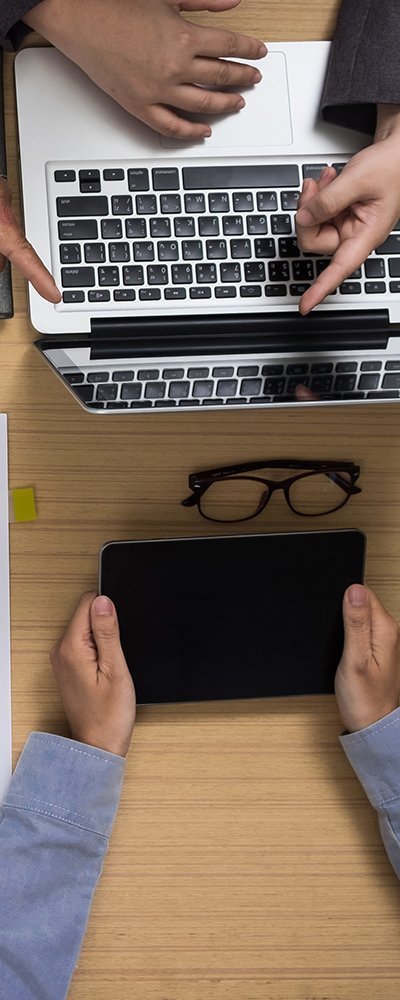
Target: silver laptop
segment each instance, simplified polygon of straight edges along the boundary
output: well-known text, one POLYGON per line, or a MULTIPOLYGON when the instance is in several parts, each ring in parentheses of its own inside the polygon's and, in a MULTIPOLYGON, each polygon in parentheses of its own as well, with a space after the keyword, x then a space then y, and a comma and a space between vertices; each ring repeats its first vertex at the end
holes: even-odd
POLYGON ((294 405, 296 384, 304 383, 322 398, 319 405, 400 400, 400 226, 340 288, 304 319, 297 310, 301 294, 328 263, 328 258, 299 252, 293 219, 304 176, 318 177, 325 164, 334 164, 339 173, 350 156, 369 141, 361 135, 321 122, 319 108, 330 48, 329 43, 273 43, 262 63, 263 82, 245 93, 247 105, 239 114, 212 118, 213 137, 195 142, 162 138, 127 113, 54 48, 24 49, 15 62, 24 215, 27 235, 54 276, 64 296, 59 306, 50 305, 29 286, 30 315, 34 328, 44 335, 35 345, 84 409, 102 413, 248 407, 294 405))

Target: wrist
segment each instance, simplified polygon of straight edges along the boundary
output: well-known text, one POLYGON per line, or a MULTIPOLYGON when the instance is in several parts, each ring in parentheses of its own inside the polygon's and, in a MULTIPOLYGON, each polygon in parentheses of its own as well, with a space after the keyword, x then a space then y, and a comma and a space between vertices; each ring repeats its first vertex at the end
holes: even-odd
POLYGON ((394 104, 377 104, 377 120, 376 129, 373 142, 382 141, 392 136, 396 136, 400 140, 400 105, 394 104))

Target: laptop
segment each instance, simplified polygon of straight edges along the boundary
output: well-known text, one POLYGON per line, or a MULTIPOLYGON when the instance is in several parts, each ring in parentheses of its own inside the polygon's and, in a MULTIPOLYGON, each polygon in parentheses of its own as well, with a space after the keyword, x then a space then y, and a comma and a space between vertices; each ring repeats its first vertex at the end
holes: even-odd
POLYGON ((221 408, 254 408, 294 405, 296 384, 304 383, 322 399, 319 405, 400 400, 400 225, 354 275, 304 319, 298 312, 299 297, 329 260, 325 256, 300 253, 295 236, 294 217, 303 177, 318 177, 326 162, 340 171, 351 156, 370 141, 365 136, 321 122, 319 108, 330 48, 328 42, 274 43, 260 65, 264 81, 245 93, 247 105, 242 112, 212 119, 212 138, 191 142, 162 137, 128 114, 55 48, 28 48, 17 54, 15 67, 23 202, 26 234, 54 276, 64 296, 57 307, 45 301, 29 286, 31 324, 42 335, 35 346, 83 408, 102 414, 221 408))

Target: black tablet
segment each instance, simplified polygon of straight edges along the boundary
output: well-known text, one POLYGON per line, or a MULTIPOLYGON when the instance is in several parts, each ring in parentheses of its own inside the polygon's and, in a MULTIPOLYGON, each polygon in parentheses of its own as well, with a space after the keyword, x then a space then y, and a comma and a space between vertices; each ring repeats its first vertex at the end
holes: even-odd
POLYGON ((342 652, 343 634, 341 606, 344 591, 350 584, 363 581, 366 536, 358 530, 346 530, 158 540, 110 542, 101 549, 99 591, 114 600, 119 617, 122 646, 134 680, 139 704, 201 701, 326 693, 333 692, 335 671, 342 652))

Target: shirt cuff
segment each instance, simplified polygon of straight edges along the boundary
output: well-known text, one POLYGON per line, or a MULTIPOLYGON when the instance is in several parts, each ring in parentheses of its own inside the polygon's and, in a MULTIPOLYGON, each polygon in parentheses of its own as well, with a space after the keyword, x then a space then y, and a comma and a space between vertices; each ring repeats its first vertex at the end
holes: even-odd
POLYGON ((73 740, 34 731, 29 737, 15 770, 4 804, 48 816, 101 835, 108 837, 111 831, 120 796, 126 763, 124 758, 73 740))
POLYGON ((10 51, 16 51, 22 43, 23 39, 32 29, 26 25, 19 19, 31 10, 38 5, 38 0, 14 0, 13 4, 4 3, 0 5, 0 47, 10 51))
POLYGON ((387 716, 367 728, 345 736, 340 737, 340 741, 352 766, 361 782, 372 805, 377 809, 389 801, 399 797, 400 791, 400 707, 387 716))

